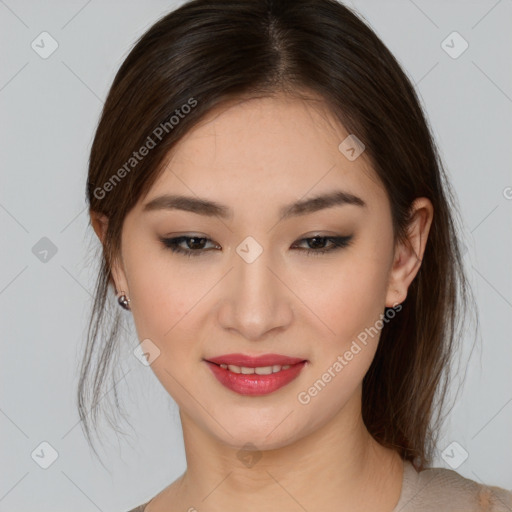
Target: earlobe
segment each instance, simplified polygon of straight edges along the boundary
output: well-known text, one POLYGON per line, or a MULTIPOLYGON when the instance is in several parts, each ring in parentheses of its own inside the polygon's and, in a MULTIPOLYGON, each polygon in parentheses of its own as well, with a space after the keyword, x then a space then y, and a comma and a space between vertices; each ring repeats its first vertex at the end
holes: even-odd
POLYGON ((411 207, 411 219, 408 230, 406 241, 397 244, 393 264, 390 272, 386 302, 386 307, 391 307, 397 303, 401 303, 406 299, 408 288, 420 269, 433 217, 433 207, 430 201, 426 198, 417 198, 413 203, 411 207))

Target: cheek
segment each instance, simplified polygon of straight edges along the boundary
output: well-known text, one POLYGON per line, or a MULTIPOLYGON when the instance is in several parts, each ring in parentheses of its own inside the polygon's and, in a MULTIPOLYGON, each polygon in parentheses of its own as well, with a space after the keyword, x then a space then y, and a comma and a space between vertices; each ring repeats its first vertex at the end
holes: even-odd
POLYGON ((143 251, 136 249, 125 258, 125 264, 129 278, 130 293, 133 297, 132 302, 132 313, 140 340, 147 338, 158 340, 163 343, 172 336, 193 306, 201 300, 200 290, 206 289, 193 281, 201 279, 195 273, 185 272, 173 263, 173 256, 165 251, 158 248, 143 251))
POLYGON ((321 328, 325 341, 330 340, 336 344, 348 344, 367 328, 374 325, 384 311, 387 285, 387 275, 389 255, 382 251, 373 254, 366 249, 359 247, 335 264, 329 267, 327 272, 320 276, 316 282, 316 286, 304 291, 304 303, 308 305, 321 320, 318 324, 321 328))
MULTIPOLYGON (((301 395, 297 397, 301 406, 315 416, 315 422, 320 423, 333 414, 345 407, 360 385, 374 358, 383 324, 381 320, 384 311, 387 276, 387 260, 385 255, 375 253, 375 257, 360 257, 359 251, 339 265, 338 271, 328 279, 324 278, 325 288, 321 301, 317 300, 315 312, 322 318, 324 327, 315 348, 315 359, 312 369, 313 377, 301 391, 301 395)), ((315 300, 311 295, 310 300, 315 300)))

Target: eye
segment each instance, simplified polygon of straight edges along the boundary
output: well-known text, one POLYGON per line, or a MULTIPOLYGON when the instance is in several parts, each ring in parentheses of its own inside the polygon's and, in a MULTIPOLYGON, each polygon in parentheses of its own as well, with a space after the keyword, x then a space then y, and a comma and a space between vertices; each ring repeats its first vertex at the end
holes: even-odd
POLYGON ((319 255, 334 251, 339 250, 349 245, 353 237, 352 235, 348 236, 317 236, 309 238, 305 238, 298 241, 299 242, 307 242, 308 246, 318 247, 313 249, 302 249, 308 255, 319 255), (326 248, 325 247, 326 242, 330 242, 331 245, 326 248))
POLYGON ((204 246, 206 241, 210 241, 211 240, 205 237, 201 237, 179 236, 181 237, 169 238, 160 238, 160 241, 168 248, 173 252, 178 253, 185 255, 189 257, 194 256, 198 256, 204 253, 204 246), (183 248, 182 243, 186 243, 189 248, 183 248))

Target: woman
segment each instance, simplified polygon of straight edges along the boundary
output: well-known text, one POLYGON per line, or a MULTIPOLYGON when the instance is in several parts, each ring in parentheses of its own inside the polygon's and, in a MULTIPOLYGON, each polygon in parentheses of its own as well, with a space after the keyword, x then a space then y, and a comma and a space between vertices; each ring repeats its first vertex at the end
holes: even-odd
POLYGON ((458 339, 457 323, 470 294, 463 271, 450 188, 412 85, 383 43, 355 14, 334 0, 260 1, 193 0, 163 18, 143 35, 121 66, 107 98, 91 151, 87 190, 92 225, 103 245, 103 260, 79 388, 79 411, 89 439, 89 411, 97 399, 117 340, 118 316, 105 340, 100 337, 108 296, 115 290, 120 306, 132 313, 143 358, 179 406, 187 460, 184 474, 135 511, 194 510, 368 510, 385 512, 411 510, 510 510, 512 493, 500 488, 481 485, 445 468, 425 469, 432 459, 438 426, 435 408, 445 396, 449 364, 458 339))

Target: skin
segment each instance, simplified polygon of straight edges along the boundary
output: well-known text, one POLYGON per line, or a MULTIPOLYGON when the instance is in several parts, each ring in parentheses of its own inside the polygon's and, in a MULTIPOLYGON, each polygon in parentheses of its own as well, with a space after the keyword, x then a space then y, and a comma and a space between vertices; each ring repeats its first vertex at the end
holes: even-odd
MULTIPOLYGON (((337 146, 349 135, 319 101, 305 101, 283 96, 232 103, 211 113, 175 146, 158 181, 127 215, 123 228, 121 256, 112 269, 116 288, 127 293, 140 341, 149 338, 161 351, 150 367, 179 406, 187 460, 187 471, 149 503, 146 512, 174 510, 228 511, 242 509, 247 512, 295 510, 392 511, 400 496, 404 463, 395 451, 382 447, 370 435, 361 418, 361 384, 374 356, 381 331, 307 404, 299 403, 298 394, 309 389, 350 347, 359 334, 376 323, 384 309, 403 302, 409 286, 419 269, 434 211, 429 199, 419 197, 413 204, 414 214, 406 243, 394 245, 389 199, 364 154, 350 162, 337 146), (244 397, 222 386, 202 359, 235 352, 253 355, 276 353, 308 359, 308 364, 294 381, 267 396, 244 397), (228 220, 175 210, 143 211, 143 204, 164 193, 204 197, 232 207, 234 217, 228 220), (344 205, 278 221, 279 206, 335 189, 347 191, 362 198, 367 206, 344 205), (197 236, 209 239, 201 256, 189 258, 164 247, 158 236, 197 236), (353 235, 352 244, 330 253, 311 256, 300 250, 317 248, 302 239, 315 236, 353 235), (249 235, 261 245, 263 253, 250 265, 236 253, 236 247, 249 235), (237 455, 247 442, 253 443, 257 462, 249 467, 237 455)), ((92 212, 92 223, 102 240, 108 219, 92 212)), ((195 250, 184 242, 181 247, 195 250)))

